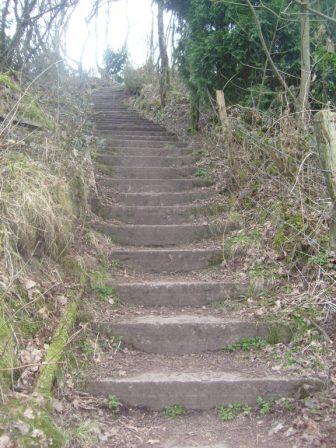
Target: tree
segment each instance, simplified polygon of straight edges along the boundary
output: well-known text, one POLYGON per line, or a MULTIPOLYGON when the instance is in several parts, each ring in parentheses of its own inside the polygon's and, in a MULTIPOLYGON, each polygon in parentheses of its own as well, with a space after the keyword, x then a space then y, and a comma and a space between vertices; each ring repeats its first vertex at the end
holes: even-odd
POLYGON ((113 76, 121 80, 121 75, 127 63, 128 59, 128 52, 126 47, 123 47, 121 50, 117 51, 110 49, 112 48, 107 48, 105 52, 104 57, 105 69, 108 75, 113 76))
POLYGON ((163 0, 158 0, 158 12, 157 16, 158 26, 158 36, 160 56, 160 91, 161 105, 163 108, 166 104, 167 93, 170 86, 170 77, 169 62, 166 44, 165 38, 164 23, 163 19, 164 7, 163 0))

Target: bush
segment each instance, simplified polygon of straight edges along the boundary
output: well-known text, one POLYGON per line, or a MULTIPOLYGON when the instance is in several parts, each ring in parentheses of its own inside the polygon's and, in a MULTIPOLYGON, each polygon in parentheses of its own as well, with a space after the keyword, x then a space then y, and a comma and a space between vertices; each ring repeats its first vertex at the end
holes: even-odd
POLYGON ((145 65, 142 67, 136 69, 129 65, 124 69, 124 77, 123 75, 126 91, 134 95, 140 95, 142 89, 145 84, 150 84, 153 79, 153 69, 149 65, 145 65))

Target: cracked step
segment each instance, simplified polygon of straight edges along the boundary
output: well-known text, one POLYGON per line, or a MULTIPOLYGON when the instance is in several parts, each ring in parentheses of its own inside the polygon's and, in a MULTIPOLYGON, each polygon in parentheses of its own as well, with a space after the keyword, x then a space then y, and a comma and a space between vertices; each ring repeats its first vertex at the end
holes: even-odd
POLYGON ((225 232, 226 233, 239 228, 237 221, 228 221, 222 225, 200 224, 157 225, 117 225, 101 222, 97 222, 92 225, 94 229, 110 237, 115 243, 134 246, 159 246, 183 244, 210 238, 225 232))
POLYGON ((215 302, 219 302, 233 300, 238 300, 247 295, 249 290, 249 285, 248 281, 235 281, 215 282, 209 281, 205 282, 189 281, 182 281, 178 282, 174 281, 163 281, 124 283, 117 282, 113 279, 106 282, 115 288, 118 297, 122 303, 132 305, 138 305, 148 307, 193 307, 210 305, 215 302))
POLYGON ((107 187, 113 188, 114 189, 121 193, 158 193, 177 192, 185 190, 190 190, 199 187, 207 187, 212 185, 214 183, 209 179, 200 178, 178 179, 119 179, 106 177, 100 180, 100 183, 107 187))
POLYGON ((226 406, 233 403, 238 403, 254 406, 257 398, 260 395, 264 400, 294 396, 303 388, 312 391, 321 390, 324 386, 323 380, 310 377, 295 377, 270 375, 264 376, 244 375, 238 372, 231 372, 215 373, 203 372, 179 374, 167 372, 154 371, 128 377, 108 378, 88 380, 86 387, 87 392, 96 396, 116 395, 122 402, 131 407, 142 407, 154 410, 161 410, 168 406, 178 404, 189 410, 208 410, 222 405, 226 406))
POLYGON ((187 272, 203 269, 218 265, 223 261, 223 253, 221 249, 133 249, 112 250, 109 257, 112 263, 123 268, 127 267, 141 273, 164 273, 187 272))

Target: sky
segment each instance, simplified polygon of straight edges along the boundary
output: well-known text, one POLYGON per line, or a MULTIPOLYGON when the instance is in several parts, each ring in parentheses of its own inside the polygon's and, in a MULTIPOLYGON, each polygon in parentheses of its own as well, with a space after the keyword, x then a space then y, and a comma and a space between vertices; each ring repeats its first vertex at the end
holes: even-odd
MULTIPOLYGON (((99 12, 97 24, 93 18, 89 27, 90 35, 83 58, 83 65, 85 69, 90 69, 95 67, 96 55, 100 65, 101 63, 106 43, 115 50, 120 49, 124 44, 127 33, 127 29, 129 29, 128 42, 128 46, 131 63, 136 67, 140 66, 145 62, 147 54, 147 45, 151 29, 152 17, 152 9, 154 13, 154 29, 156 29, 156 7, 152 5, 152 0, 121 0, 110 2, 109 7, 103 5, 99 12), (96 44, 95 31, 96 26, 98 31, 98 45, 96 44), (108 18, 108 35, 106 40, 106 26, 108 18)), ((67 52, 69 57, 77 61, 79 60, 83 45, 88 35, 88 29, 85 22, 85 17, 89 15, 92 0, 81 0, 70 21, 67 38, 67 52)))

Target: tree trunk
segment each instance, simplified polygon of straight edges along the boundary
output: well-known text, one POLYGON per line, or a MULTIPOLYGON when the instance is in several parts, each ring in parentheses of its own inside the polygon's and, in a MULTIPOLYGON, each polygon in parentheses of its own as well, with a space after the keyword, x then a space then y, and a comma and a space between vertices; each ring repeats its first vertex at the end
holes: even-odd
POLYGON ((232 143, 233 139, 232 129, 231 128, 227 113, 225 102, 224 92, 221 90, 217 90, 216 93, 216 98, 217 102, 218 112, 222 127, 223 133, 228 143, 232 143))
POLYGON ((301 5, 301 73, 300 88, 299 95, 297 100, 296 111, 299 116, 300 120, 304 123, 308 104, 311 80, 310 43, 310 26, 309 9, 308 11, 309 4, 309 0, 302 0, 301 5))
POLYGON ((329 110, 324 110, 316 113, 314 122, 318 149, 320 161, 325 178, 328 192, 332 202, 332 211, 330 223, 330 249, 334 252, 336 252, 336 113, 334 113, 329 110))
POLYGON ((161 106, 165 108, 167 97, 167 92, 169 88, 170 82, 169 63, 166 45, 165 38, 164 26, 163 15, 164 9, 163 5, 162 0, 158 1, 158 36, 160 56, 160 90, 161 106))

